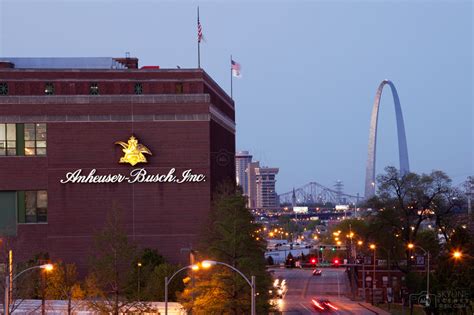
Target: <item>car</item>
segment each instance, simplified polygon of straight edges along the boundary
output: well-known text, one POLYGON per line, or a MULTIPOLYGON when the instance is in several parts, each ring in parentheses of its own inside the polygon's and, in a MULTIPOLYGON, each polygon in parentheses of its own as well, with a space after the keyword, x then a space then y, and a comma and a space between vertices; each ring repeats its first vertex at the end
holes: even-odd
POLYGON ((328 300, 326 299, 312 299, 313 308, 317 311, 320 312, 331 312, 336 311, 339 309, 328 300))
POLYGON ((280 279, 275 279, 273 285, 276 295, 277 298, 283 298, 287 290, 286 281, 287 280, 283 279, 280 282, 280 279))
POLYGON ((321 276, 322 272, 322 270, 320 269, 314 269, 312 273, 314 277, 315 276, 321 276))

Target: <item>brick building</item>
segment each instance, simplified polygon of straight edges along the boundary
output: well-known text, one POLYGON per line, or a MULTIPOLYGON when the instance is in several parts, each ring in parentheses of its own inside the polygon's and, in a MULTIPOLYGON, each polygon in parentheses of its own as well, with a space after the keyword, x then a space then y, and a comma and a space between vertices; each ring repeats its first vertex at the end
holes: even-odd
POLYGON ((53 260, 59 259, 82 266, 86 264, 92 237, 103 226, 108 212, 115 207, 121 209, 129 237, 142 247, 155 248, 172 262, 186 262, 186 254, 179 250, 196 243, 197 237, 208 216, 212 195, 218 183, 227 180, 235 181, 235 117, 233 100, 201 69, 160 69, 156 67, 144 67, 139 69, 137 58, 0 58, 0 230, 3 235, 9 235, 14 239, 16 260, 26 260, 38 252, 48 252, 53 260), (128 155, 140 163, 133 165, 121 160, 128 155), (134 147, 132 136, 137 140, 134 147))

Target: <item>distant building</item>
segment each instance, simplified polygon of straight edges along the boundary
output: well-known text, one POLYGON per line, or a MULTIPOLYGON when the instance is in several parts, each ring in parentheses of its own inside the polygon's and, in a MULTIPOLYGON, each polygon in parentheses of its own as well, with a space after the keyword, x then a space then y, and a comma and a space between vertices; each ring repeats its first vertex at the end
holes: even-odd
POLYGON ((236 181, 237 185, 242 186, 243 195, 248 196, 249 192, 248 183, 248 174, 246 171, 249 164, 252 160, 252 155, 250 155, 248 151, 241 151, 236 153, 235 159, 236 169, 236 181))
POLYGON ((236 183, 242 187, 243 194, 247 197, 247 207, 251 209, 274 209, 279 207, 279 200, 275 190, 276 176, 279 170, 278 168, 261 167, 259 161, 252 162, 252 155, 250 155, 248 151, 241 151, 236 153, 236 183))
POLYGON ((263 209, 273 209, 279 207, 278 196, 276 192, 275 186, 276 180, 276 174, 278 174, 279 168, 260 167, 255 169, 256 183, 256 208, 263 209))
POLYGON ((247 206, 251 209, 253 209, 257 208, 257 195, 256 176, 256 172, 255 170, 260 167, 258 160, 257 162, 250 162, 248 166, 246 171, 247 175, 248 189, 248 202, 247 206))

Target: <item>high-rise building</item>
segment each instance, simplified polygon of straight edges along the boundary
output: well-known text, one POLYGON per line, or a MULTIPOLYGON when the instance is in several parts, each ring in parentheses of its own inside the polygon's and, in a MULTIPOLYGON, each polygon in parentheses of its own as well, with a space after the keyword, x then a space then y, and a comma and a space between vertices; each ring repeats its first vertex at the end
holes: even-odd
POLYGON ((279 207, 278 195, 277 195, 275 187, 276 181, 276 174, 278 174, 279 168, 260 167, 255 169, 256 185, 256 208, 261 209, 274 209, 279 207))
POLYGON ((260 167, 259 162, 257 161, 255 162, 250 162, 246 170, 247 175, 248 187, 248 203, 247 201, 248 208, 252 209, 256 209, 257 207, 257 195, 256 174, 256 169, 260 167))
POLYGON ((160 69, 156 66, 138 68, 138 58, 0 58, 0 236, 9 235, 15 243, 17 261, 28 260, 40 252, 47 252, 54 261, 75 262, 80 269, 86 265, 94 234, 102 229, 108 213, 115 209, 120 210, 125 232, 140 248, 155 248, 171 262, 185 263, 188 256, 179 249, 192 247, 208 218, 213 194, 221 181, 235 181, 235 121, 234 102, 218 84, 202 69, 160 69))
POLYGON ((236 181, 237 185, 241 186, 244 195, 247 196, 249 195, 248 190, 248 177, 247 168, 249 164, 252 160, 252 155, 250 155, 248 151, 241 151, 236 153, 235 161, 236 165, 236 181))

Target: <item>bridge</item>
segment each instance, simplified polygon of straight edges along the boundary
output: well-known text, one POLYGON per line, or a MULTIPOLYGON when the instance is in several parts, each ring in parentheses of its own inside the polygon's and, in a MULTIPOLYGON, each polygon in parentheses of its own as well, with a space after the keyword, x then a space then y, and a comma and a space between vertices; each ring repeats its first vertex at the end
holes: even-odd
POLYGON ((293 190, 279 195, 281 205, 302 205, 307 206, 330 203, 335 204, 357 204, 363 199, 358 195, 352 195, 346 194, 341 191, 328 188, 316 182, 310 182, 302 186, 293 190))

